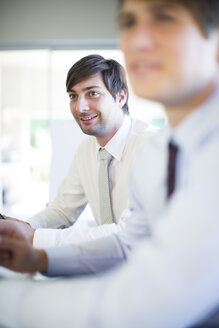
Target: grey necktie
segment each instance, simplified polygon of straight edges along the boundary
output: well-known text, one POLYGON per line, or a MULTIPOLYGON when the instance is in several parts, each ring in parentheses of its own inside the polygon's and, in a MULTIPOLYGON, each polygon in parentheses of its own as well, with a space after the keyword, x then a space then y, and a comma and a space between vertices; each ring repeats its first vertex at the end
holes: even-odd
POLYGON ((100 211, 101 219, 103 223, 104 224, 108 224, 113 223, 113 218, 110 189, 109 178, 109 165, 112 159, 112 157, 104 148, 100 148, 99 151, 100 164, 99 169, 99 191, 100 211))

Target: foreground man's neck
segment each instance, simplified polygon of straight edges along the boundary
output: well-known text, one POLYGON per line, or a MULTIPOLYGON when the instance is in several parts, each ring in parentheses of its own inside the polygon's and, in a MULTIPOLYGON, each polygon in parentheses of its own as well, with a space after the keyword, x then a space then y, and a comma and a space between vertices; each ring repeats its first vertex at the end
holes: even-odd
POLYGON ((180 124, 183 120, 197 108, 210 98, 217 88, 218 87, 218 83, 217 79, 216 79, 203 90, 193 97, 191 97, 186 101, 177 105, 173 106, 166 106, 166 111, 168 118, 169 123, 173 128, 180 124))

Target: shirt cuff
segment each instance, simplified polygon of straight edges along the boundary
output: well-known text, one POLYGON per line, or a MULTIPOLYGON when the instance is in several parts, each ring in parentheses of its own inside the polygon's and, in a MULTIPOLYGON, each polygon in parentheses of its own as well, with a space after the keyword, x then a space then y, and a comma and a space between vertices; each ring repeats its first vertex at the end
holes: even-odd
POLYGON ((66 245, 58 247, 54 248, 54 247, 45 248, 45 251, 47 255, 48 261, 48 266, 47 273, 44 275, 51 276, 66 276, 72 275, 78 271, 79 261, 77 254, 77 249, 75 253, 74 248, 72 245, 66 245))
POLYGON ((40 248, 40 249, 48 247, 56 247, 57 233, 60 233, 60 231, 56 229, 46 229, 40 228, 42 229, 37 229, 34 234, 33 243, 33 247, 36 248, 40 248))

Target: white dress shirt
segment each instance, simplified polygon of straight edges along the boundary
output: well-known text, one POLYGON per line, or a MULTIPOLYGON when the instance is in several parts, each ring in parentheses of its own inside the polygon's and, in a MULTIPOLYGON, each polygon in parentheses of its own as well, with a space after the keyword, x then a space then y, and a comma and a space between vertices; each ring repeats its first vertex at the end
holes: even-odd
MULTIPOLYGON (((128 248, 134 248, 127 263, 102 276, 90 278, 71 279, 34 284, 29 281, 21 282, 6 281, 0 282, 0 323, 12 327, 68 327, 73 326, 83 328, 118 328, 178 328, 189 327, 202 320, 219 305, 219 263, 218 259, 219 239, 219 203, 218 199, 219 191, 219 91, 213 97, 190 115, 173 131, 168 129, 156 136, 142 148, 134 162, 130 184, 132 193, 130 199, 132 214, 126 225, 125 229, 116 235, 104 238, 106 246, 102 253, 96 253, 95 246, 92 259, 86 253, 89 243, 81 244, 75 272, 79 271, 80 264, 87 259, 87 272, 101 269, 91 266, 92 260, 98 265, 105 255, 105 265, 110 259, 111 265, 126 257, 128 248), (181 147, 177 170, 177 183, 175 192, 167 203, 166 198, 167 144, 170 137, 181 147)), ((78 246, 58 247, 63 251, 62 257, 69 248, 68 261, 76 261, 74 253, 78 246)), ((48 253, 50 265, 54 258, 48 253)), ((101 243, 101 239, 90 244, 101 243)))
POLYGON ((33 242, 34 247, 40 248, 63 245, 63 244, 74 243, 96 239, 119 231, 123 225, 124 221, 124 214, 129 205, 128 202, 128 179, 130 167, 137 149, 142 144, 143 140, 156 131, 156 128, 144 122, 132 119, 125 115, 124 123, 110 141, 106 144, 105 149, 113 156, 113 160, 111 161, 109 171, 111 190, 112 208, 115 219, 115 223, 101 225, 104 220, 100 215, 98 180, 98 174, 99 164, 98 151, 100 147, 95 137, 89 137, 82 141, 75 155, 68 173, 61 185, 58 191, 58 195, 48 207, 28 220, 32 227, 36 229, 33 242), (77 227, 71 226, 77 219, 88 203, 98 226, 91 228, 77 227), (64 226, 71 227, 64 229, 56 229, 64 226))

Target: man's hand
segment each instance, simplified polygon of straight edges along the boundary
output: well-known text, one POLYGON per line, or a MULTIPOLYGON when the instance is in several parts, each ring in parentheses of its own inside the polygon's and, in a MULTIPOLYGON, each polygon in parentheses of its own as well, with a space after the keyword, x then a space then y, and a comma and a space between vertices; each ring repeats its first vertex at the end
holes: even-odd
POLYGON ((9 217, 4 215, 2 216, 6 219, 4 220, 0 220, 0 227, 3 222, 10 222, 14 224, 15 229, 17 228, 20 233, 32 244, 33 244, 33 239, 35 230, 30 226, 30 224, 24 221, 19 220, 15 218, 9 217))
POLYGON ((44 250, 38 250, 33 248, 32 246, 24 236, 22 231, 19 230, 19 226, 14 225, 14 221, 3 221, 0 225, 0 265, 11 270, 18 272, 27 273, 42 272, 46 272, 48 264, 47 256, 44 250))

